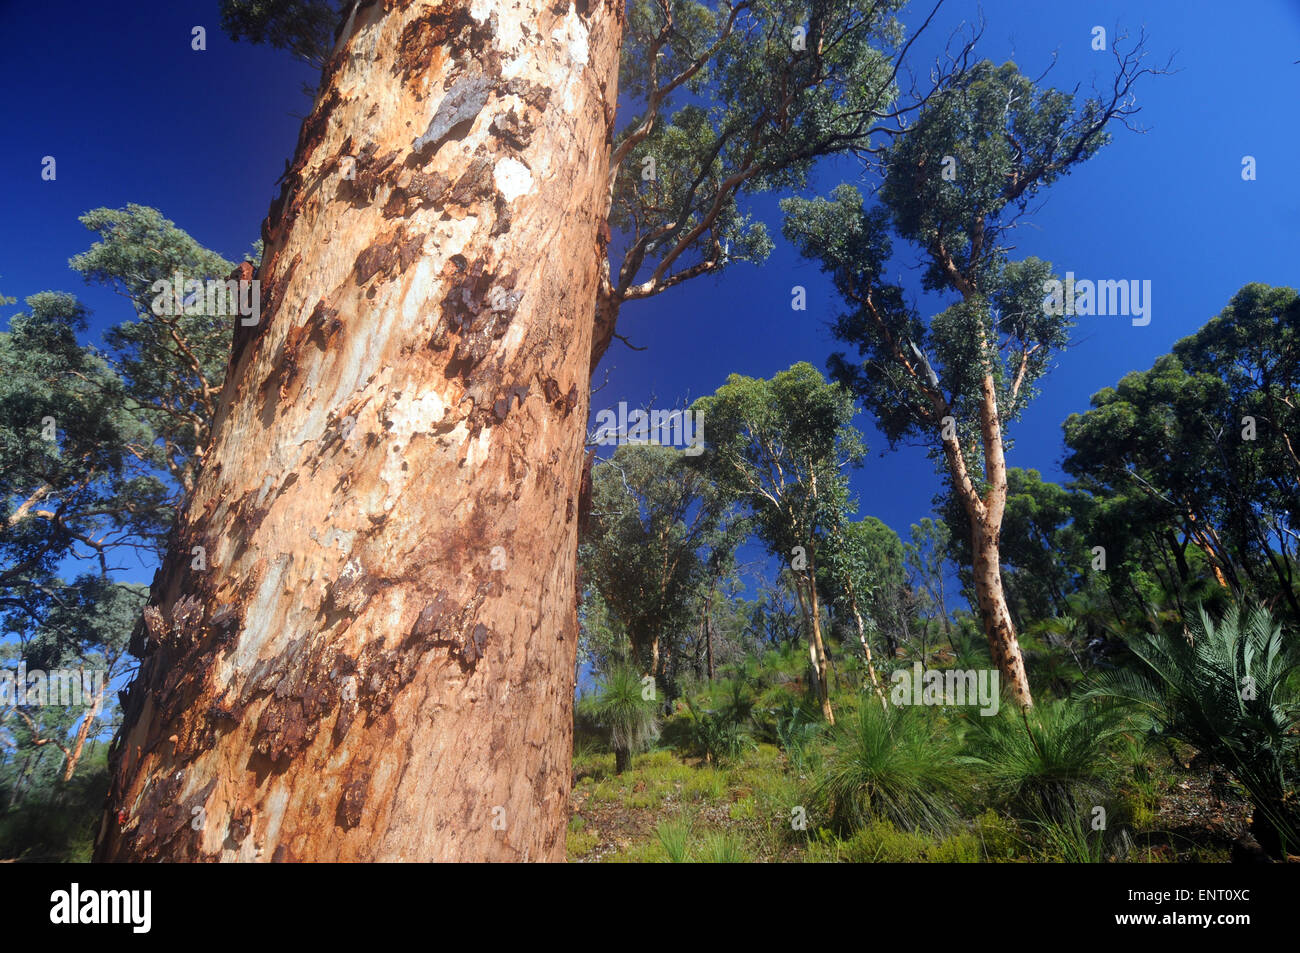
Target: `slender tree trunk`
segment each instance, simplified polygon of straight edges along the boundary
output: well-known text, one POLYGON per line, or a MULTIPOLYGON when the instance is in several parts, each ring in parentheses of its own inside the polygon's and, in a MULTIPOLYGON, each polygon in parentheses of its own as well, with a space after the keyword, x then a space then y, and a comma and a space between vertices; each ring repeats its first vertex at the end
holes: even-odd
POLYGON ((1032 706, 1033 702, 1022 655, 1002 582, 1000 562, 1000 534, 1008 490, 1005 452, 993 378, 986 374, 981 383, 982 395, 979 408, 981 438, 988 489, 984 498, 980 497, 967 470, 960 442, 955 436, 944 441, 944 450, 955 489, 971 523, 973 562, 973 584, 991 656, 1017 705, 1023 709, 1032 706))
POLYGON ((977 599, 992 658, 1017 705, 1022 708, 1031 707, 1033 703, 1023 659, 1014 625, 1011 618, 1002 584, 997 530, 973 520, 972 545, 974 556, 974 581, 977 599))
POLYGON ((855 619, 860 642, 864 652, 868 672, 873 688, 880 700, 883 708, 887 711, 888 707, 885 694, 874 667, 872 651, 865 633, 865 626, 855 596, 850 591, 850 603, 855 619))
POLYGON ((808 599, 810 607, 811 640, 818 683, 818 688, 823 714, 828 724, 835 725, 835 720, 829 696, 829 684, 827 651, 821 634, 819 603, 817 595, 814 571, 811 564, 808 572, 810 592, 808 599))
POLYGON ((490 4, 471 0, 419 3, 364 3, 328 67, 281 194, 264 225, 261 322, 238 331, 205 465, 156 582, 135 647, 144 657, 113 752, 111 791, 97 846, 99 860, 562 860, 568 804, 576 640, 576 549, 596 291, 600 271, 623 8, 615 2, 490 4))
POLYGON ((104 684, 101 680, 91 706, 84 717, 79 727, 73 744, 67 756, 65 767, 62 778, 63 782, 68 782, 73 776, 82 754, 91 726, 101 709, 105 690, 104 684))
MULTIPOLYGON (((11 789, 8 807, 11 809, 17 805, 23 788, 24 782, 32 765, 33 759, 37 757, 37 754, 28 754, 24 761, 21 769, 15 774, 13 785, 11 789)), ((39 747, 36 753, 41 753, 39 747)))
MULTIPOLYGON (((805 593, 803 580, 796 580, 794 587, 807 639, 811 671, 818 698, 822 708, 823 715, 829 724, 834 724, 834 718, 829 699, 829 688, 817 609, 815 589, 815 582, 808 582, 811 592, 805 593)), ((812 569, 808 569, 809 581, 812 577, 812 569)))
POLYGON ((711 626, 713 592, 711 591, 706 603, 705 617, 704 622, 706 649, 707 677, 709 682, 713 682, 715 675, 712 636, 712 624, 711 626))

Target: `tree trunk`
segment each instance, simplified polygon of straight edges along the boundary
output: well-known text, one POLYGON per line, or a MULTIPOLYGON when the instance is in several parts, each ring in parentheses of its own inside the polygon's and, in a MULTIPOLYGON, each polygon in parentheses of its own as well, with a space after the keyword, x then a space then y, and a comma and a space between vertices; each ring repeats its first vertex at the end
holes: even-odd
POLYGON ((1031 707, 1033 703, 1022 655, 1003 589, 1000 568, 1000 558, 997 531, 972 519, 972 547, 974 554, 974 581, 977 599, 992 658, 1017 705, 1022 708, 1031 707))
POLYGON ((874 690, 878 696, 884 709, 888 712, 888 706, 884 692, 874 667, 873 657, 865 631, 865 626, 855 596, 850 592, 851 607, 855 618, 860 643, 863 649, 868 673, 874 690))
POLYGON ((712 608, 713 592, 711 591, 706 603, 704 624, 706 649, 707 677, 710 683, 714 680, 715 674, 712 635, 712 608))
POLYGON ((576 638, 576 549, 596 291, 600 268, 623 7, 622 3, 364 3, 329 64, 282 191, 265 224, 261 322, 239 330, 203 470, 155 584, 134 648, 148 647, 114 746, 110 800, 96 848, 99 860, 563 860, 569 791, 576 638), (205 547, 206 569, 191 569, 197 546, 205 547))
POLYGON ((105 689, 104 684, 101 680, 91 706, 84 717, 77 731, 73 745, 68 753, 62 779, 65 783, 71 780, 81 757, 92 724, 101 710, 105 689))
POLYGON ((804 593, 804 580, 796 578, 794 588, 807 638, 811 672, 814 684, 824 717, 829 724, 834 724, 833 712, 830 704, 824 650, 822 643, 817 608, 813 570, 809 568, 808 572, 810 593, 804 593))
POLYGON ((809 599, 811 626, 810 630, 819 692, 823 715, 829 725, 835 725, 834 716, 829 696, 829 686, 827 654, 820 627, 820 609, 817 595, 814 571, 810 563, 809 576, 809 599))
POLYGON ((1005 451, 993 377, 987 373, 982 380, 979 421, 988 491, 981 499, 968 470, 959 439, 955 436, 944 439, 944 451, 955 490, 967 514, 971 527, 973 583, 991 656, 1016 703, 1022 710, 1034 705, 1021 652, 1002 583, 1000 561, 1000 533, 1007 498, 1008 484, 1005 451))

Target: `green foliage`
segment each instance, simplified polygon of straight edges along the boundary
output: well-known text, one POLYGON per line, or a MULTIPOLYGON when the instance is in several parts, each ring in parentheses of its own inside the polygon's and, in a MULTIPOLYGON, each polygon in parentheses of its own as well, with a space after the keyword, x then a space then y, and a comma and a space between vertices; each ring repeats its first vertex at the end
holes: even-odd
POLYGON ((133 466, 132 448, 149 443, 150 433, 129 411, 121 380, 100 356, 76 343, 76 332, 85 328, 86 310, 69 294, 46 292, 27 298, 29 312, 12 316, 8 332, 0 333, 0 507, 5 517, 0 534, 0 562, 9 567, 2 584, 26 589, 19 597, 40 600, 29 588, 50 577, 60 560, 72 550, 89 559, 98 551, 94 541, 110 523, 107 516, 116 512, 128 528, 157 543, 168 515, 155 509, 162 504, 163 487, 133 466))
POLYGON ((866 451, 859 432, 850 424, 857 412, 849 394, 836 384, 829 384, 813 366, 801 361, 767 381, 733 374, 714 395, 697 400, 692 409, 703 415, 707 445, 705 454, 710 476, 739 500, 753 513, 755 530, 774 555, 787 561, 794 546, 812 547, 818 537, 839 526, 847 501, 845 468, 861 463, 866 451))
POLYGON ((740 200, 748 193, 803 184, 817 157, 875 149, 874 139, 897 127, 900 111, 893 52, 900 50, 904 32, 895 15, 903 4, 897 0, 873 5, 869 11, 843 0, 724 2, 711 6, 689 0, 633 0, 629 5, 618 86, 628 101, 627 115, 615 140, 612 225, 624 232, 628 246, 611 274, 609 296, 615 302, 646 297, 699 274, 717 273, 738 261, 762 262, 773 246, 763 225, 743 212, 740 200))
MULTIPOLYGON (((589 641, 589 651, 599 665, 609 653, 623 655, 649 673, 652 669, 651 645, 658 641, 660 662, 684 648, 685 635, 698 615, 707 587, 728 571, 732 553, 744 530, 735 523, 729 497, 713 485, 692 458, 665 446, 623 445, 610 458, 595 465, 592 471, 592 505, 580 553, 585 581, 601 599, 596 611, 606 611, 628 643, 617 637, 601 648, 589 641)), ((662 669, 651 673, 660 678, 662 669)))
POLYGON ((910 542, 904 543, 904 562, 911 584, 925 593, 930 617, 938 619, 945 634, 950 632, 951 626, 945 596, 945 575, 950 554, 951 534, 948 525, 925 516, 919 523, 910 525, 910 542))
POLYGON ((341 24, 344 11, 354 5, 343 0, 221 0, 222 27, 233 40, 246 40, 257 44, 266 43, 277 49, 288 50, 295 57, 318 69, 323 67, 332 49, 335 29, 341 24))
POLYGON ((736 709, 727 704, 715 709, 706 708, 686 698, 686 704, 688 709, 687 736, 690 749, 710 763, 714 764, 737 757, 741 752, 754 746, 747 725, 735 719, 736 709))
MULTIPOLYGON (((868 516, 856 521, 846 521, 825 541, 819 564, 819 581, 827 603, 843 620, 845 628, 854 627, 861 618, 863 629, 862 636, 868 638, 878 629, 896 633, 906 628, 906 620, 902 618, 908 604, 903 561, 903 545, 897 534, 879 519, 868 516)), ((853 642, 858 640, 859 632, 853 628, 853 642)))
POLYGON ((886 820, 873 820, 843 841, 823 841, 810 849, 809 859, 853 863, 973 863, 982 860, 979 842, 970 831, 960 831, 946 837, 938 837, 915 831, 902 831, 886 820))
POLYGON ((608 731, 610 744, 618 760, 617 771, 622 771, 631 755, 643 750, 658 737, 659 726, 657 708, 653 698, 645 698, 642 679, 634 668, 620 665, 605 673, 596 693, 582 700, 580 704, 586 714, 608 731))
POLYGON ((1027 852, 1027 844, 1016 821, 990 808, 974 819, 974 832, 979 841, 984 860, 988 862, 1003 862, 1015 860, 1027 852))
POLYGON ((1070 416, 1063 425, 1070 452, 1064 466, 1096 499, 1088 530, 1092 538, 1103 541, 1118 571, 1111 579, 1113 590, 1145 572, 1153 575, 1185 615, 1198 600, 1197 583, 1217 576, 1239 593, 1252 593, 1261 600, 1279 599, 1293 623, 1300 623, 1300 606, 1295 587, 1294 514, 1300 511, 1300 465, 1293 444, 1300 379, 1295 359, 1300 350, 1300 296, 1292 289, 1253 284, 1242 287, 1222 313, 1157 360, 1150 370, 1129 373, 1115 385, 1093 394, 1091 411, 1070 416))
POLYGON ((776 719, 775 732, 778 743, 788 756, 795 771, 802 774, 810 764, 810 754, 814 743, 822 737, 826 726, 821 720, 818 713, 809 710, 807 706, 790 703, 784 711, 778 713, 776 719))
POLYGON ((1060 700, 1041 703, 1025 714, 1005 705, 996 716, 970 718, 972 729, 966 737, 970 754, 964 759, 1001 802, 1009 805, 1021 818, 1041 817, 1061 821, 1086 814, 1093 806, 1101 805, 1114 769, 1105 743, 1120 727, 1115 709, 1084 701, 1060 700))
POLYGON ((65 785, 53 777, 58 768, 57 751, 51 751, 42 758, 49 763, 37 769, 49 772, 43 780, 29 781, 30 792, 14 801, 13 785, 19 781, 10 763, 0 770, 0 802, 7 806, 0 813, 0 861, 16 860, 36 863, 89 862, 109 783, 105 747, 101 742, 93 753, 82 759, 74 776, 65 785))
POLYGON ((1261 845, 1275 855, 1300 843, 1300 826, 1287 792, 1294 787, 1297 751, 1300 747, 1300 700, 1294 675, 1300 666, 1300 652, 1265 608, 1255 608, 1244 612, 1233 606, 1217 624, 1204 611, 1187 625, 1185 637, 1167 634, 1136 636, 1127 645, 1138 662, 1130 669, 1099 675, 1090 694, 1130 703, 1166 735, 1189 744, 1233 775, 1247 789, 1255 809, 1255 834, 1261 845))
POLYGON ((688 818, 679 818, 662 821, 656 829, 656 836, 671 863, 682 863, 687 861, 691 832, 691 824, 688 818))
MULTIPOLYGON (((1004 232, 1040 191, 1093 155, 1106 141, 1109 121, 1125 121, 1135 110, 1129 93, 1142 74, 1140 45, 1121 60, 1111 97, 1075 105, 1072 95, 1038 88, 1010 62, 999 67, 986 60, 956 74, 929 99, 916 122, 891 142, 879 204, 868 209, 857 189, 844 183, 825 198, 782 200, 783 231, 805 257, 819 261, 849 309, 833 326, 836 337, 858 348, 859 362, 836 353, 829 362, 834 377, 863 399, 892 444, 908 435, 923 439, 939 454, 944 418, 952 417, 960 445, 973 445, 987 438, 978 421, 995 405, 1000 432, 1017 418, 1069 333, 1069 316, 1053 314, 1042 306, 1044 281, 1052 275, 1049 264, 1034 258, 1011 262, 1004 232), (922 255, 924 287, 960 297, 926 323, 906 302, 902 287, 883 279, 890 265, 895 234, 914 245, 922 255)), ((967 454, 966 469, 976 467, 976 455, 967 454)))
POLYGON ((21 657, 30 668, 102 671, 107 691, 91 722, 91 708, 25 707, 2 711, 0 787, 12 813, 3 821, 5 851, 62 856, 89 850, 89 837, 73 827, 102 809, 102 795, 92 809, 82 804, 84 759, 68 783, 62 777, 78 755, 77 731, 87 732, 80 757, 96 749, 115 709, 115 690, 128 668, 127 644, 147 595, 147 586, 117 581, 122 565, 160 555, 176 512, 193 483, 225 371, 234 321, 233 315, 156 315, 155 280, 225 278, 234 267, 148 207, 131 205, 123 209, 93 209, 80 219, 99 239, 69 264, 87 280, 108 285, 132 303, 134 317, 105 333, 106 350, 80 344, 77 336, 86 330, 87 311, 72 294, 46 291, 27 298, 28 311, 13 315, 0 338, 0 566, 0 661, 12 668, 21 657), (70 566, 78 574, 70 580, 62 576, 70 566))
POLYGON ((951 827, 957 817, 956 806, 965 787, 965 776, 957 761, 958 748, 950 729, 930 712, 913 708, 891 708, 885 712, 872 698, 859 706, 856 717, 843 716, 832 732, 815 792, 818 804, 837 830, 852 832, 876 818, 886 819, 901 829, 943 833, 951 827))
POLYGON ((697 852, 701 863, 747 863, 752 860, 741 837, 728 833, 716 833, 707 837, 699 846, 697 852))
POLYGON ((88 281, 106 285, 126 298, 134 309, 134 319, 117 324, 104 335, 114 367, 120 376, 124 406, 152 430, 152 439, 139 441, 133 450, 154 468, 167 471, 185 493, 193 488, 198 466, 197 452, 206 445, 230 354, 236 315, 207 313, 206 299, 196 314, 156 314, 154 307, 160 296, 153 286, 161 280, 170 287, 176 275, 203 282, 228 279, 235 265, 201 245, 153 208, 129 203, 124 209, 95 208, 79 219, 98 238, 87 251, 73 257, 68 264, 88 281))
POLYGON ((1040 815, 1037 819, 1026 822, 1042 843, 1046 861, 1054 862, 1075 863, 1101 863, 1125 860, 1133 845, 1127 829, 1108 826, 1103 829, 1094 829, 1087 816, 1075 813, 1062 816, 1040 815))

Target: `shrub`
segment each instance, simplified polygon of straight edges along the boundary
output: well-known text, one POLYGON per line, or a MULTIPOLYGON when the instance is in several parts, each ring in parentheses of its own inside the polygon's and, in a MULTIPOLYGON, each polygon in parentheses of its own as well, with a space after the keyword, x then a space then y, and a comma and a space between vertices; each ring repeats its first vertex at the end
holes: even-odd
POLYGON ((861 705, 854 717, 841 719, 832 733, 815 792, 816 801, 839 831, 854 831, 880 816, 904 830, 947 831, 956 817, 956 804, 964 787, 964 774, 958 762, 955 742, 929 710, 894 708, 884 711, 875 703, 861 705))
POLYGON ((1166 633, 1136 635, 1127 643, 1138 664, 1129 670, 1101 674, 1090 689, 1090 694, 1120 700, 1134 706, 1166 735, 1191 745, 1233 775, 1247 791, 1254 809, 1252 832, 1262 847, 1277 858, 1300 845, 1300 823, 1287 799, 1300 743, 1300 705, 1293 676, 1300 664, 1300 650, 1294 640, 1287 641, 1267 610, 1256 608, 1244 614, 1234 605, 1216 625, 1204 610, 1186 629, 1186 637, 1166 633))
POLYGON ((704 863, 748 863, 751 859, 742 839, 735 835, 727 833, 713 834, 702 842, 698 851, 700 861, 704 863))
POLYGON ((975 718, 967 739, 970 755, 962 760, 976 767, 996 796, 1008 802, 1021 818, 1042 816, 1059 822, 1097 804, 1106 795, 1113 767, 1106 750, 1106 740, 1118 730, 1119 718, 1114 708, 1086 702, 1062 700, 1044 703, 1024 712, 1007 705, 997 716, 975 718))
POLYGON ((656 831, 658 840, 667 855, 670 862, 681 863, 687 860, 691 827, 690 820, 683 818, 679 818, 672 820, 664 821, 659 824, 656 831))
POLYGON ((980 844, 975 835, 966 830, 947 837, 934 837, 918 832, 906 832, 883 820, 874 820, 857 831, 846 840, 838 842, 824 837, 809 847, 809 860, 855 863, 975 863, 981 860, 980 844))
POLYGON ((737 757, 743 750, 755 746, 744 725, 735 720, 737 709, 731 706, 725 706, 716 710, 704 709, 687 699, 688 713, 689 718, 686 731, 688 745, 708 763, 715 764, 722 760, 737 757))
POLYGON ((819 713, 812 713, 807 705, 790 704, 785 710, 776 713, 775 722, 775 733, 778 744, 786 753, 797 773, 802 774, 807 766, 809 749, 816 740, 821 737, 825 727, 819 713))

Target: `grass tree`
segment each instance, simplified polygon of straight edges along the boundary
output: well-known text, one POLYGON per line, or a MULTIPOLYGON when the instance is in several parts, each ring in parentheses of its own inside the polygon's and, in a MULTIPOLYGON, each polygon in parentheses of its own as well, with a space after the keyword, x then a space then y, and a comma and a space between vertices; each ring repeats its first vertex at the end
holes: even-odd
POLYGON ((907 437, 923 440, 941 456, 947 475, 971 522, 974 584, 990 651, 1019 706, 1032 706, 1032 695, 999 572, 999 537, 1007 494, 1006 427, 1021 414, 1056 352, 1066 344, 1072 308, 1047 309, 1043 301, 1051 266, 1035 258, 1012 261, 1007 234, 1040 191, 1094 155, 1106 142, 1111 121, 1127 124, 1137 110, 1131 90, 1147 69, 1140 41, 1130 53, 1115 52, 1119 67, 1111 88, 1077 106, 1071 94, 1040 87, 1013 64, 978 63, 931 98, 915 124, 891 144, 879 204, 867 208, 857 188, 841 184, 828 199, 784 199, 785 233, 805 255, 820 262, 849 308, 833 327, 837 338, 858 347, 860 361, 837 354, 830 360, 834 376, 863 398, 891 443, 907 437), (926 321, 906 301, 903 289, 884 278, 895 235, 914 245, 922 258, 924 288, 952 297, 952 304, 926 321))
POLYGON ((801 612, 820 704, 827 722, 835 722, 829 695, 829 660, 821 629, 821 608, 816 579, 820 555, 827 538, 842 526, 848 505, 846 468, 860 463, 866 452, 860 433, 850 423, 856 412, 851 395, 838 384, 827 382, 813 366, 802 361, 766 380, 733 374, 715 394, 699 399, 692 408, 703 415, 707 449, 703 457, 711 477, 750 510, 755 530, 773 555, 790 567, 801 612))
POLYGON ((659 727, 655 692, 652 685, 633 666, 615 663, 604 675, 596 694, 584 703, 591 719, 608 731, 610 745, 615 755, 615 773, 621 773, 629 766, 632 755, 644 750, 658 735, 659 727))
POLYGON ((866 825, 874 818, 884 818, 902 830, 943 833, 950 829, 958 817, 957 807, 970 784, 959 755, 960 749, 955 733, 930 710, 905 707, 887 707, 883 710, 865 704, 833 732, 815 790, 816 801, 837 829, 848 832, 866 825))

